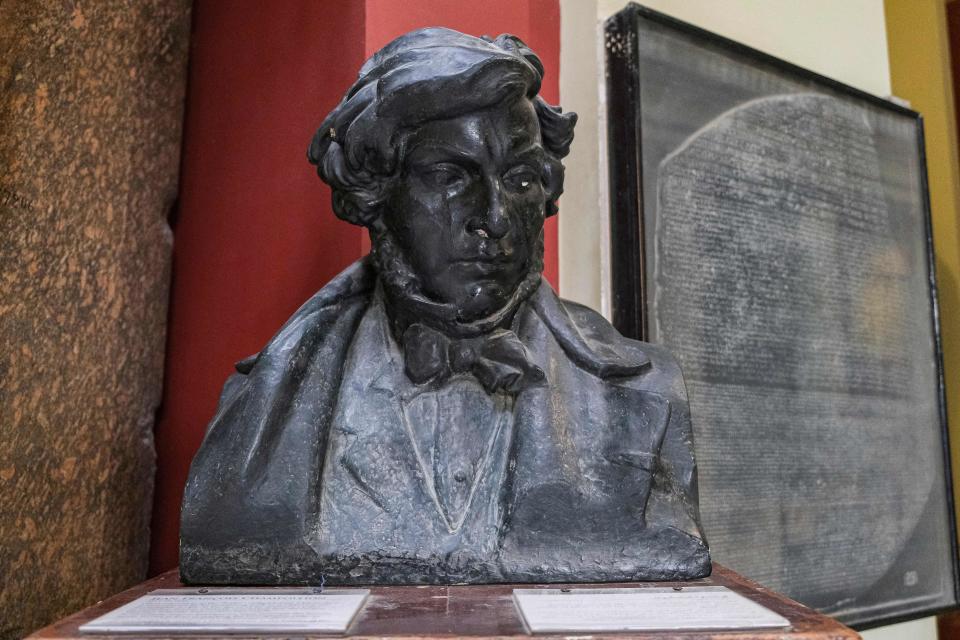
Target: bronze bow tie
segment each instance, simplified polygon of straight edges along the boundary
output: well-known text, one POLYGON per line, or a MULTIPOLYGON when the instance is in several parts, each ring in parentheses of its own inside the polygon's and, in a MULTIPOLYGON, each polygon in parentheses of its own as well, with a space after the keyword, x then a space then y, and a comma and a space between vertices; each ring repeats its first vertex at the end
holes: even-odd
POLYGON ((497 329, 488 334, 476 338, 450 339, 442 333, 420 323, 409 325, 403 335, 403 343, 406 375, 414 382, 420 384, 434 379, 441 383, 455 373, 472 373, 490 394, 499 390, 512 394, 516 394, 528 387, 542 382, 545 378, 543 370, 531 361, 529 352, 514 332, 503 329, 497 329))

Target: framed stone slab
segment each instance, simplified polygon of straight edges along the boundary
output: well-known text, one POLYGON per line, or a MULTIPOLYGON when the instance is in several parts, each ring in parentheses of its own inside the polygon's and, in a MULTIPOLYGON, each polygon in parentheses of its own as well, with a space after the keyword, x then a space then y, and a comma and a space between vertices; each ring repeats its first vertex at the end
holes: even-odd
POLYGON ((918 113, 633 4, 606 24, 613 322, 625 334, 666 345, 680 360, 691 399, 704 529, 716 559, 764 585, 860 628, 931 613, 957 604, 957 556, 921 117, 918 113))
POLYGON ((791 625, 786 618, 726 587, 718 586, 693 586, 685 587, 514 589, 514 601, 527 629, 534 634, 575 633, 615 633, 622 632, 785 629, 791 625))
POLYGON ((79 633, 101 635, 124 634, 162 634, 185 635, 210 634, 344 634, 369 595, 369 590, 361 589, 260 588, 180 588, 154 590, 79 627, 79 633))

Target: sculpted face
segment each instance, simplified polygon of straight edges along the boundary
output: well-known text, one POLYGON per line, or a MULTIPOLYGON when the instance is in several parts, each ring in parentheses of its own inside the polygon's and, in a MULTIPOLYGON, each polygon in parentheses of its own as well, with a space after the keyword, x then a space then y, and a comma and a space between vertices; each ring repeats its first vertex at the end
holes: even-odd
POLYGON ((456 304, 462 320, 477 319, 502 307, 524 278, 533 261, 544 220, 545 191, 542 178, 545 157, 535 110, 529 99, 521 99, 454 118, 429 122, 419 127, 407 140, 400 176, 388 201, 384 219, 420 280, 422 291, 437 302, 456 304))

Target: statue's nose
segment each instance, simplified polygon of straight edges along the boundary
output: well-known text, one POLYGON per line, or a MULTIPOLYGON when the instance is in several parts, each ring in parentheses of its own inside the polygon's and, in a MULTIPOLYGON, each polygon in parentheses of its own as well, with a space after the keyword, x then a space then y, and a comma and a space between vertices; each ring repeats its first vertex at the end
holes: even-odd
POLYGON ((487 198, 483 214, 475 216, 468 221, 468 231, 486 237, 499 239, 506 235, 511 228, 501 183, 499 179, 493 179, 488 181, 489 186, 486 190, 487 198))

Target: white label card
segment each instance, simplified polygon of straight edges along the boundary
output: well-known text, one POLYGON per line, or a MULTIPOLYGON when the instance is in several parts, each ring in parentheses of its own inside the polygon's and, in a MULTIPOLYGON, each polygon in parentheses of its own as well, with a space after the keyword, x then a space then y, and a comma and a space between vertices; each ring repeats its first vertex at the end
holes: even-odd
POLYGON ((679 590, 669 587, 610 589, 514 589, 514 600, 524 622, 531 633, 561 633, 675 630, 721 630, 790 627, 787 619, 725 587, 690 586, 679 590))
POLYGON ((156 590, 81 626, 80 633, 269 633, 273 632, 296 633, 344 633, 368 596, 370 590, 352 589, 326 589, 319 593, 309 589, 241 589, 212 588, 208 589, 168 589, 156 590))

